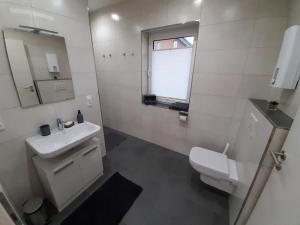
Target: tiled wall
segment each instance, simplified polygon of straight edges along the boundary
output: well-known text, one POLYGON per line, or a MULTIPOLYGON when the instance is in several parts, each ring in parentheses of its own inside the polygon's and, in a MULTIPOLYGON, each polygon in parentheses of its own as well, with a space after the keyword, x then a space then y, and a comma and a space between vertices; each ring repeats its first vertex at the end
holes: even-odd
POLYGON ((300 13, 299 15, 300 8, 300 0, 290 0, 290 9, 289 20, 289 24, 290 26, 295 25, 300 25, 300 13))
POLYGON ((196 145, 211 148, 217 151, 222 151, 227 142, 234 143, 244 108, 246 98, 270 98, 270 80, 278 55, 284 31, 287 25, 288 5, 286 0, 202 0, 202 8, 197 0, 129 0, 94 12, 90 14, 94 48, 96 57, 97 74, 99 78, 99 82, 104 124, 109 127, 119 130, 182 153, 188 154, 191 147, 196 145), (193 81, 189 120, 187 124, 180 123, 178 119, 178 113, 167 109, 141 105, 141 61, 140 30, 200 19, 199 39, 193 81), (118 22, 111 20, 111 13, 118 13, 122 19, 118 22), (127 53, 126 58, 121 54, 127 53), (134 56, 129 55, 134 52, 134 56))
MULTIPOLYGON (((6 56, 2 34, 0 37, 0 113, 7 129, 0 133, 0 179, 10 196, 18 207, 33 194, 40 194, 42 191, 32 164, 31 157, 32 153, 26 149, 25 142, 25 137, 37 134, 38 128, 41 124, 48 123, 54 128, 57 117, 67 120, 75 118, 77 109, 82 109, 85 119, 100 125, 102 124, 98 92, 89 25, 88 13, 86 9, 87 1, 83 0, 67 0, 63 1, 53 0, 0 0, 0 28, 9 27, 17 27, 20 25, 27 25, 57 31, 60 35, 65 36, 73 80, 76 98, 72 100, 25 109, 21 108, 13 82, 6 56), (86 95, 93 95, 93 107, 87 107, 86 100, 86 95)), ((102 149, 105 151, 103 132, 101 132, 102 149)))

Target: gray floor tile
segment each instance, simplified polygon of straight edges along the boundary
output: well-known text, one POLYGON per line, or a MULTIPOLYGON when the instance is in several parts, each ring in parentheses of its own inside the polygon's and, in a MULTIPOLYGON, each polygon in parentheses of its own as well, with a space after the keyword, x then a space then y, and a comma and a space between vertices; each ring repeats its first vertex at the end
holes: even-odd
MULTIPOLYGON (((158 225, 162 224, 166 225, 170 224, 175 225, 179 224, 184 225, 214 225, 218 224, 227 225, 229 220, 228 213, 228 195, 213 188, 208 186, 200 181, 198 173, 192 169, 189 164, 188 157, 153 144, 127 135, 126 140, 112 151, 108 154, 106 163, 108 163, 110 168, 118 170, 119 172, 144 188, 143 192, 123 220, 127 225, 158 225)), ((110 132, 120 133, 107 128, 110 132)))

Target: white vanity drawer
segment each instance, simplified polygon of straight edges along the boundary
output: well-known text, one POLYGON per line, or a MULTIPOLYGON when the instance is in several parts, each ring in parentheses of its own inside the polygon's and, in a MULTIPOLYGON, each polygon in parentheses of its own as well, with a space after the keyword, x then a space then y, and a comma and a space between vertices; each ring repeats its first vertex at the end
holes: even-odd
POLYGON ((52 192, 55 193, 55 201, 57 206, 61 205, 63 204, 74 196, 84 185, 85 184, 80 173, 80 168, 79 163, 77 159, 71 159, 62 163, 52 170, 49 174, 48 178, 49 182, 51 185, 52 192))
POLYGON ((102 158, 101 155, 100 150, 97 145, 95 145, 81 153, 79 158, 79 162, 81 170, 82 178, 86 184, 93 180, 103 172, 102 158))

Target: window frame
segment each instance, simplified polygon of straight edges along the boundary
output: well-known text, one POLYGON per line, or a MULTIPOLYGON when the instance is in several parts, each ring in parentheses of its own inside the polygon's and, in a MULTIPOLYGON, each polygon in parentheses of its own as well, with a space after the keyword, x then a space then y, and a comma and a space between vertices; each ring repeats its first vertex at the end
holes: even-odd
MULTIPOLYGON (((185 27, 173 28, 169 28, 158 30, 160 31, 149 32, 148 39, 148 56, 147 79, 147 94, 152 94, 151 90, 152 72, 152 51, 164 51, 164 49, 154 50, 154 41, 183 38, 184 37, 194 37, 194 40, 192 48, 191 66, 190 67, 187 97, 186 99, 180 99, 160 96, 156 96, 158 103, 167 104, 171 104, 177 102, 189 103, 190 101, 191 92, 192 84, 194 69, 196 53, 198 38, 198 27, 193 26, 191 27, 186 27, 183 25, 185 27)), ((174 48, 175 50, 179 48, 174 48)), ((167 50, 172 50, 171 48, 167 50)))

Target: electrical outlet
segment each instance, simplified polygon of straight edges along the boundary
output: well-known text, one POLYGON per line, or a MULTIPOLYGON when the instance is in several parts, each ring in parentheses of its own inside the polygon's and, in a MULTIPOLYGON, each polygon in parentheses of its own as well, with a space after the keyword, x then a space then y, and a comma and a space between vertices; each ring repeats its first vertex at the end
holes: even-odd
POLYGON ((5 126, 1 116, 0 114, 0 132, 5 130, 5 126))

